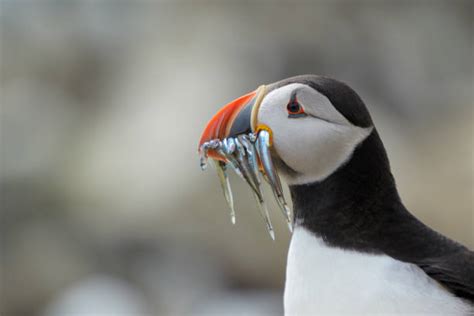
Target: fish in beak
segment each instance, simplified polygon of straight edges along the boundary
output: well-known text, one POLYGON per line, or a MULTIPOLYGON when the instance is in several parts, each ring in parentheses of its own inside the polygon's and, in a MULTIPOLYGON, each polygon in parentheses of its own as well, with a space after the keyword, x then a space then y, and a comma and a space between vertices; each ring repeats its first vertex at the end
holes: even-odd
POLYGON ((199 150, 201 169, 206 170, 208 158, 214 162, 226 201, 230 209, 231 222, 235 225, 235 214, 232 191, 227 173, 229 166, 249 185, 256 200, 258 208, 271 238, 275 239, 274 231, 264 199, 261 186, 263 177, 271 187, 278 205, 281 209, 290 230, 292 230, 291 212, 285 200, 280 179, 273 163, 271 154, 272 140, 272 132, 270 127, 258 123, 258 111, 261 103, 267 92, 267 87, 263 85, 257 89, 229 103, 216 113, 208 123, 203 132, 199 142, 199 150))

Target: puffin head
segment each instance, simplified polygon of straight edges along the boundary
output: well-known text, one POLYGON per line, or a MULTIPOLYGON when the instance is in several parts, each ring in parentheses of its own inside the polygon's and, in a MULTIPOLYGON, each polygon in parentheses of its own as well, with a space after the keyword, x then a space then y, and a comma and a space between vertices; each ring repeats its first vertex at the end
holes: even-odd
MULTIPOLYGON (((303 75, 285 79, 278 82, 263 86, 233 101, 220 110, 209 122, 200 139, 199 147, 212 140, 221 140, 251 133, 257 134, 264 129, 270 136, 271 154, 275 167, 289 185, 297 185, 322 181, 347 162, 358 145, 362 143, 373 131, 373 123, 367 108, 357 93, 344 83, 330 78, 314 75, 303 75)), ((211 149, 208 155, 215 159, 225 161, 225 157, 211 149)))

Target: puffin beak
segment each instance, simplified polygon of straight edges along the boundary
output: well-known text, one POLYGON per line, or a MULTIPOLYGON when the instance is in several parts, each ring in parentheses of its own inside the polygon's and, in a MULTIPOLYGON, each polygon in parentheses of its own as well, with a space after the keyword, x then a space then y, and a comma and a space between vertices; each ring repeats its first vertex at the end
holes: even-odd
POLYGON ((269 217, 268 210, 264 201, 261 186, 260 174, 262 174, 272 188, 276 199, 284 215, 291 232, 292 229, 291 212, 283 196, 283 190, 277 173, 272 161, 270 148, 271 144, 271 129, 266 126, 257 124, 257 114, 262 101, 266 93, 266 88, 263 84, 257 89, 227 104, 214 115, 205 128, 201 136, 198 148, 201 160, 201 169, 205 169, 209 157, 215 165, 224 195, 230 209, 231 221, 235 224, 235 213, 232 193, 227 173, 227 169, 229 165, 250 187, 257 202, 258 207, 267 229, 272 239, 275 238, 273 227, 269 217))
MULTIPOLYGON (((258 109, 266 91, 265 86, 262 85, 256 90, 242 96, 229 103, 219 110, 211 119, 206 126, 201 136, 199 143, 199 150, 202 150, 202 145, 210 143, 225 140, 223 139, 236 137, 243 134, 249 134, 255 130, 258 109)), ((222 161, 228 160, 212 146, 207 149, 207 156, 222 161)))

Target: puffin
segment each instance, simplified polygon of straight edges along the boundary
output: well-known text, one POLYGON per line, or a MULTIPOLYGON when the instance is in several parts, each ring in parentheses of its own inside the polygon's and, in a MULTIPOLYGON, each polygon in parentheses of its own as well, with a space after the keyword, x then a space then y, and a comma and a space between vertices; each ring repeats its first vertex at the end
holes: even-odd
POLYGON ((301 75, 265 85, 227 104, 209 121, 199 141, 199 150, 205 167, 208 157, 215 161, 235 223, 235 214, 226 171, 230 166, 251 186, 270 234, 274 237, 273 229, 265 206, 259 195, 261 180, 254 176, 259 173, 271 186, 292 232, 287 261, 283 302, 285 315, 350 314, 383 314, 474 315, 474 252, 427 226, 408 211, 399 196, 386 151, 368 110, 360 96, 345 83, 328 77, 316 75, 301 75), (288 213, 288 206, 282 193, 279 174, 289 186, 294 212, 288 213))

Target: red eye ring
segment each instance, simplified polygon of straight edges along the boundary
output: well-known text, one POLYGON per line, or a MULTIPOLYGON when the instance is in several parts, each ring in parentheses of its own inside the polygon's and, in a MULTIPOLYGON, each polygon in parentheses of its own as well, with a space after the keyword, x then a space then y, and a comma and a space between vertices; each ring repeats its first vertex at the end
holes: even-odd
POLYGON ((299 104, 297 98, 295 97, 291 99, 287 106, 287 110, 289 115, 296 115, 305 114, 303 107, 299 104))

